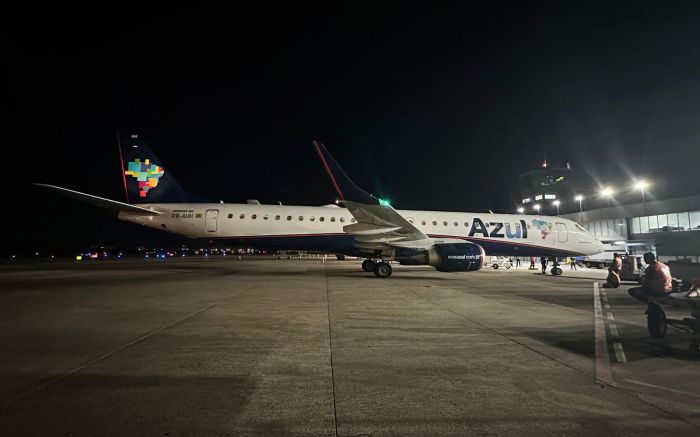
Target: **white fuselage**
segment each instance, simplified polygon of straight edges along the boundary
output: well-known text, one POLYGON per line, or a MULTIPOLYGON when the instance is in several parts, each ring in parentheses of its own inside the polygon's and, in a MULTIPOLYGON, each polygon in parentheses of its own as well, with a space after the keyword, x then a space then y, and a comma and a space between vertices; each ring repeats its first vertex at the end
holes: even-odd
MULTIPOLYGON (((347 209, 332 205, 319 207, 249 204, 194 203, 190 204, 145 204, 140 206, 160 212, 160 215, 147 216, 123 211, 119 213, 119 219, 194 238, 225 239, 237 244, 295 250, 326 250, 330 252, 352 254, 352 235, 345 233, 342 227, 356 222, 347 209)), ((504 214, 403 210, 397 210, 400 214, 425 234, 434 239, 457 239, 474 242, 482 246, 488 255, 508 255, 537 256, 552 255, 567 256, 596 254, 602 250, 602 245, 591 234, 570 220, 559 217, 504 214)))

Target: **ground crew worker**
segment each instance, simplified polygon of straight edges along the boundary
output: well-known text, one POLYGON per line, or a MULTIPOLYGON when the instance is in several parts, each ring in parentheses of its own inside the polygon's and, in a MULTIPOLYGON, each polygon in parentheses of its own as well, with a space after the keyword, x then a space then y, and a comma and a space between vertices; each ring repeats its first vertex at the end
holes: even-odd
POLYGON ((577 270, 576 259, 573 257, 571 257, 570 262, 570 269, 573 270, 577 270))
POLYGON ((534 256, 530 256, 530 265, 529 270, 536 270, 535 262, 535 258, 534 256))
POLYGON ((619 276, 621 272, 622 268, 622 260, 618 253, 614 253, 613 264, 613 271, 619 276))
POLYGON ((542 256, 540 259, 542 273, 540 274, 545 275, 546 275, 547 259, 546 257, 542 256))
POLYGON ((655 296, 663 296, 672 291, 672 278, 669 267, 667 265, 656 260, 655 255, 651 252, 644 253, 644 260, 648 265, 645 271, 645 275, 642 287, 631 288, 628 292, 634 298, 647 303, 651 303, 651 298, 655 296))

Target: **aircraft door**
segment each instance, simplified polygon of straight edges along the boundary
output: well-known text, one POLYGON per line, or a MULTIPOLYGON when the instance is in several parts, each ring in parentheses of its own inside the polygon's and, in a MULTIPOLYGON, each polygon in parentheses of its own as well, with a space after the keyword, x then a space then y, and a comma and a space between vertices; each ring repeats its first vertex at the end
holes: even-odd
POLYGON ((219 210, 210 209, 206 211, 205 220, 205 227, 206 231, 211 232, 217 232, 218 216, 219 210))
POLYGON ((568 232, 566 224, 562 223, 556 223, 557 227, 558 241, 560 243, 564 243, 568 242, 568 232))

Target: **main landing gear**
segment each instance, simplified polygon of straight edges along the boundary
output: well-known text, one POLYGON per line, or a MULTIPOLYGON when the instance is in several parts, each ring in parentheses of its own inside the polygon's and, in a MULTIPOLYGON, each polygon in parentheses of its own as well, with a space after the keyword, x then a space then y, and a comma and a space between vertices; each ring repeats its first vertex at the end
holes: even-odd
POLYGON ((554 266, 550 271, 552 275, 557 276, 562 274, 563 272, 561 268, 557 266, 554 266))
POLYGON ((374 272, 375 276, 382 278, 387 278, 391 276, 392 272, 392 268, 390 264, 383 261, 375 262, 372 260, 368 259, 362 262, 362 269, 366 272, 374 272))

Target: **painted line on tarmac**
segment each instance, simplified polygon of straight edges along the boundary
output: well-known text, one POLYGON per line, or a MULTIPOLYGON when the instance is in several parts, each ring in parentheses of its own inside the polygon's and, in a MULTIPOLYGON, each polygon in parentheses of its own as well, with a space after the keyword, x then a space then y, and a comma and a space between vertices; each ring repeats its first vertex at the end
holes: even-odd
POLYGON ((625 364, 628 362, 622 344, 619 340, 620 335, 616 325, 614 315, 608 301, 607 293, 604 291, 600 291, 601 300, 605 309, 605 316, 608 321, 608 328, 613 339, 612 346, 617 362, 625 364))
POLYGON ((700 394, 698 394, 670 388, 632 379, 625 378, 623 381, 632 384, 644 387, 653 389, 659 391, 671 393, 680 395, 688 397, 695 399, 700 400, 700 394))
POLYGON ((615 385, 613 380, 608 349, 604 314, 602 309, 600 292, 598 282, 593 282, 593 289, 594 324, 595 360, 595 378, 596 382, 608 385, 615 385))

